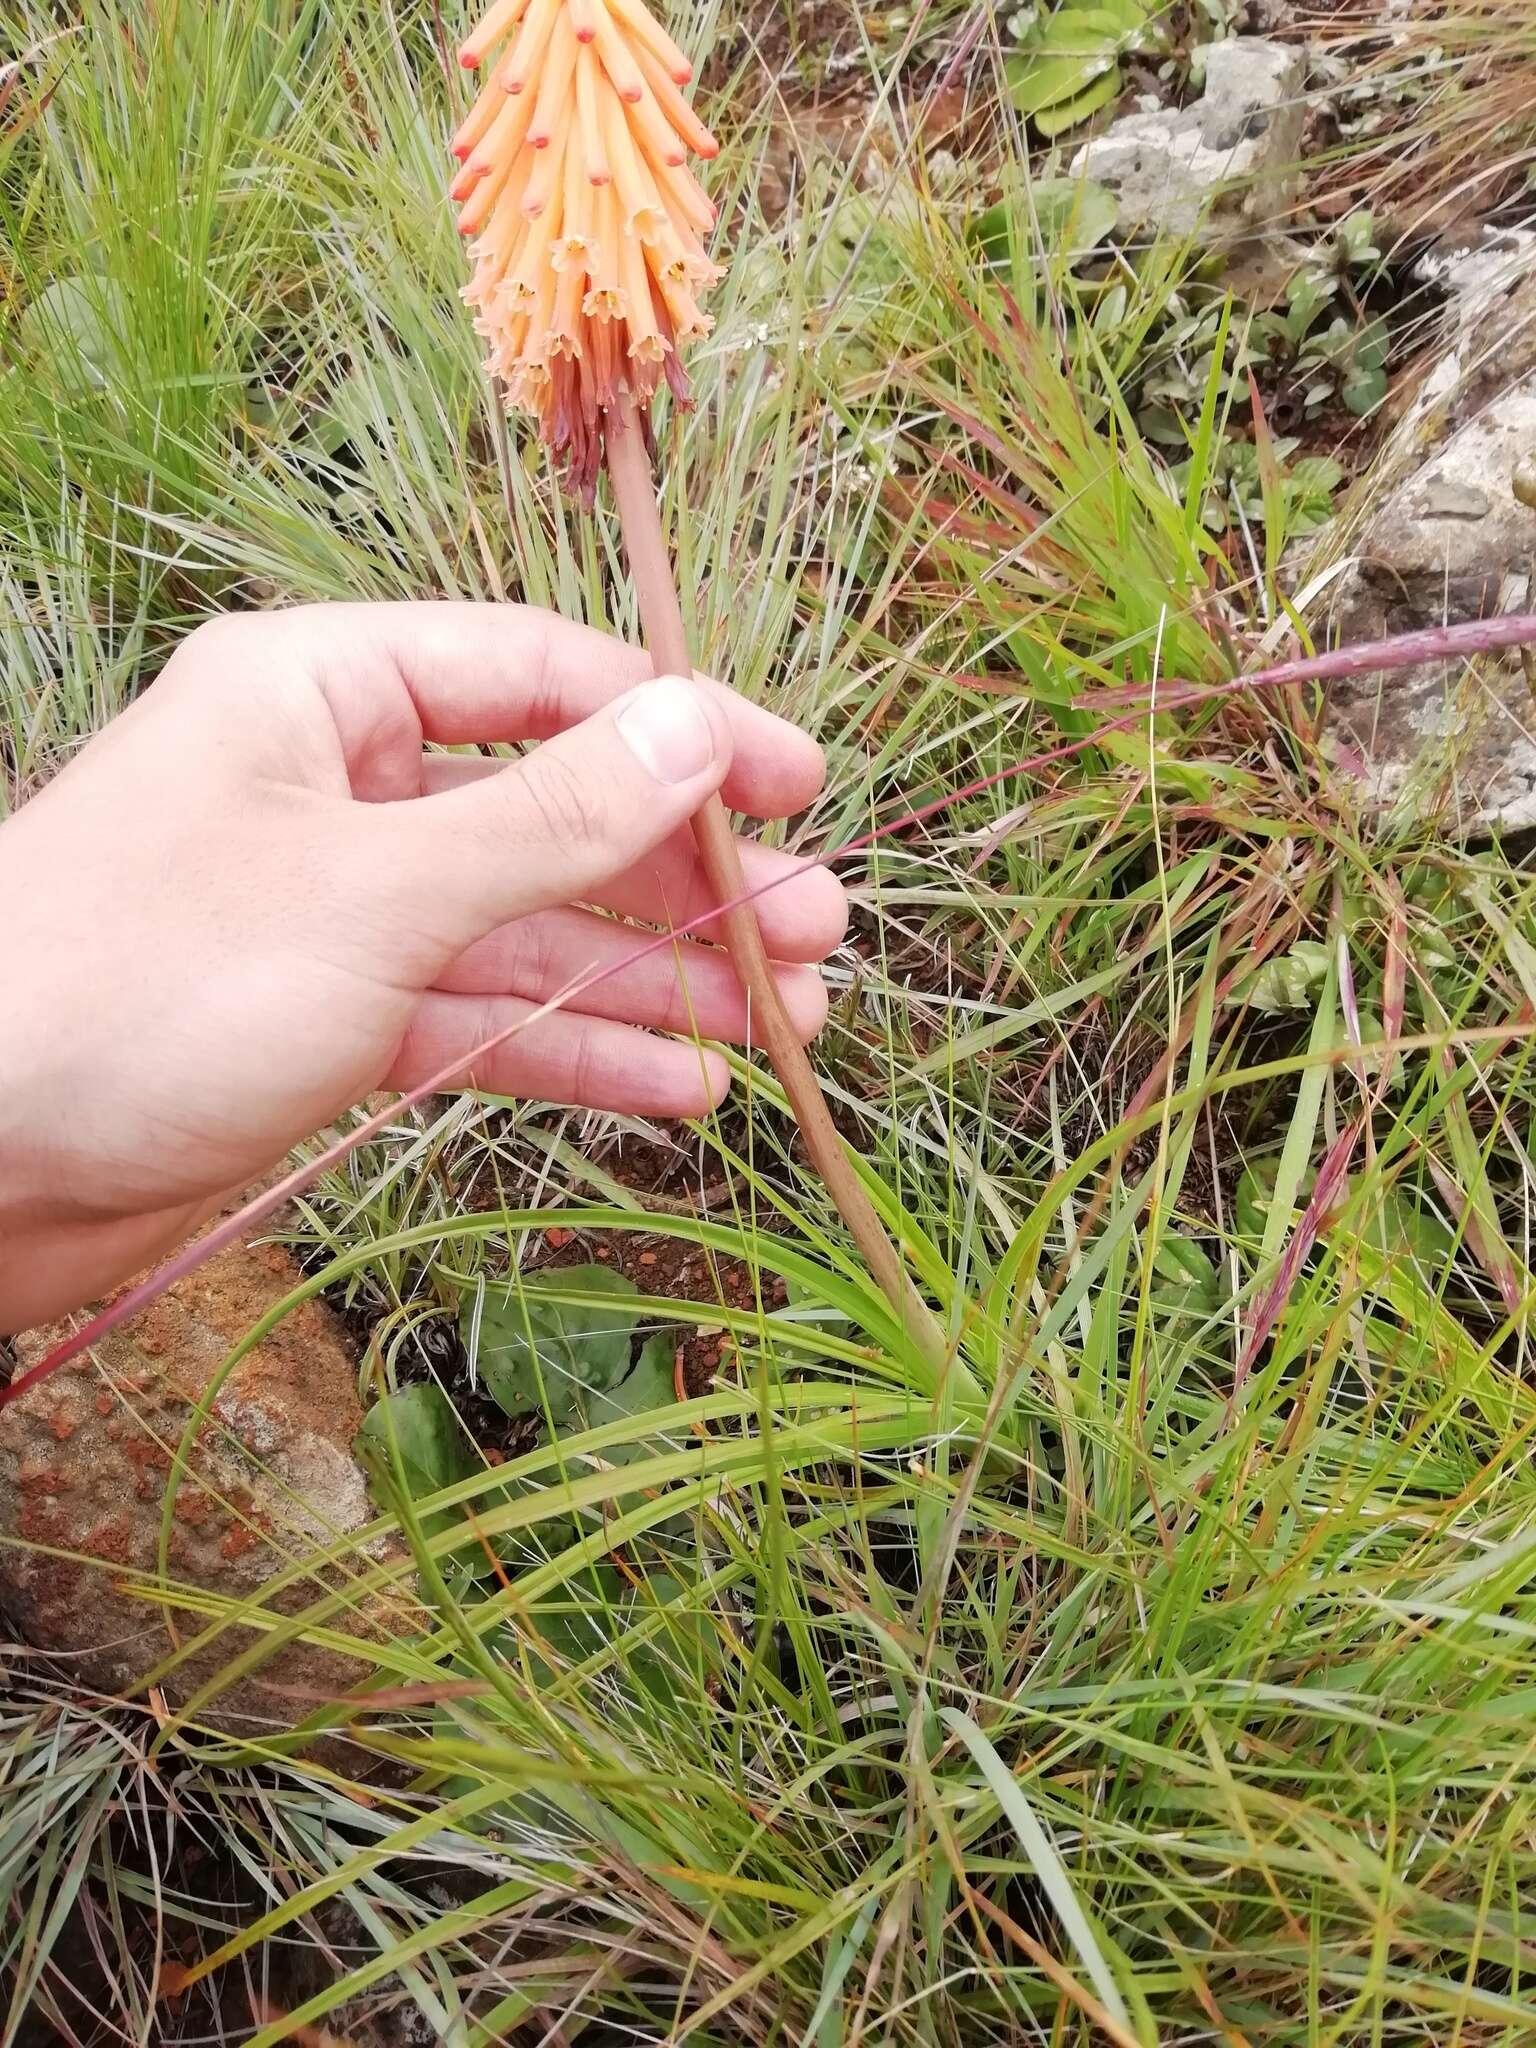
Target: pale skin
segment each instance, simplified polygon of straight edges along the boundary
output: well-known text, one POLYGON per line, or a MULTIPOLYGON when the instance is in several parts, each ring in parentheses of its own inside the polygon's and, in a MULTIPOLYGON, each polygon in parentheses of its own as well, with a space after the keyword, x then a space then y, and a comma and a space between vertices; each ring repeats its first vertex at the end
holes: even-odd
MULTIPOLYGON (((727 1063, 701 1040, 746 1041, 748 1006, 708 924, 658 951, 651 930, 689 924, 712 906, 686 821, 710 791, 756 819, 790 815, 814 798, 824 777, 821 751, 792 725, 698 679, 651 682, 645 656, 605 636, 523 607, 426 604, 318 607, 217 621, 190 636, 152 687, 0 829, 0 951, 7 986, 0 1022, 0 1331, 26 1328, 97 1299, 169 1251, 306 1137, 376 1090, 406 1090, 463 1060, 456 1080, 491 1092, 665 1119, 706 1114, 727 1092, 727 1063), (432 745, 540 740, 512 763, 430 752, 432 745), (534 1013, 595 970, 618 969, 542 1016, 534 1013), (475 1049, 528 1019, 488 1055, 475 1049)), ((843 936, 847 906, 833 876, 744 839, 742 861, 792 1020, 808 1040, 826 1018, 820 962, 843 936)))

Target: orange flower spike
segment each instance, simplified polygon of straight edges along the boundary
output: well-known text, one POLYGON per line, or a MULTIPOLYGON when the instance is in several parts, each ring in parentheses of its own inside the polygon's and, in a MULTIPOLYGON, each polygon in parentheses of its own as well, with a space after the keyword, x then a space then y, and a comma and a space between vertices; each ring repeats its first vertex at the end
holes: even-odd
POLYGON ((596 25, 595 48, 603 69, 620 99, 630 104, 638 103, 644 97, 644 84, 637 61, 626 41, 615 26, 603 0, 592 0, 596 25))
POLYGON ((515 163, 526 139, 535 108, 533 100, 526 95, 509 100, 502 94, 500 112, 484 138, 475 147, 469 158, 467 167, 482 172, 497 171, 515 163))
POLYGON ((504 80, 512 58, 508 51, 482 88, 454 136, 451 145, 452 153, 461 160, 467 159, 473 150, 486 136, 505 104, 504 80))
POLYGON ((553 149, 536 153, 521 204, 522 213, 532 221, 546 214, 552 201, 563 197, 563 181, 564 159, 563 152, 553 149))
POLYGON ((603 109, 603 126, 615 187, 618 194, 625 234, 646 241, 652 240, 665 223, 666 215, 650 172, 641 162, 625 112, 610 97, 603 109))
POLYGON ((595 219, 596 257, 590 271, 590 286, 584 305, 586 316, 603 323, 620 321, 627 309, 619 271, 619 258, 623 237, 616 194, 611 184, 595 190, 595 219))
POLYGON ((628 307, 627 322, 630 337, 628 353, 632 361, 661 365, 668 348, 656 321, 649 276, 642 247, 632 236, 622 237, 619 262, 628 307))
POLYGON ((676 187, 685 214, 701 233, 713 228, 717 218, 717 209, 690 170, 685 167, 678 175, 676 187))
POLYGON ((450 198, 456 202, 461 202, 468 198, 484 173, 480 168, 472 164, 466 164, 455 177, 449 188, 450 198))
POLYGON ((582 281, 586 279, 597 259, 596 215, 596 190, 587 179, 580 148, 567 145, 563 167, 562 234, 552 247, 551 260, 557 271, 575 270, 582 281))
POLYGON ((712 160, 719 155, 720 143, 701 120, 664 67, 642 47, 637 47, 635 54, 637 64, 650 89, 659 113, 683 145, 705 160, 712 160))
POLYGON ((551 36, 538 88, 536 103, 527 138, 535 149, 543 150, 549 146, 558 130, 568 123, 567 106, 574 94, 577 41, 568 13, 562 13, 551 36))
POLYGON ((577 108, 581 148, 586 174, 594 187, 609 184, 611 174, 599 111, 600 76, 596 57, 590 48, 583 46, 578 49, 576 69, 577 108))
POLYGON ((514 186, 522 175, 522 167, 517 157, 509 157, 503 164, 479 178, 461 210, 458 219, 459 234, 467 238, 479 234, 489 221, 506 191, 514 186))
POLYGON ((640 0, 607 0, 612 14, 629 31, 637 47, 647 49, 663 67, 670 78, 678 86, 689 85, 693 76, 692 64, 640 0))
POLYGON ((643 152, 652 161, 667 169, 675 169, 687 164, 687 150, 677 133, 665 120, 653 94, 647 90, 631 109, 629 119, 631 129, 643 152))
POLYGON ((571 264, 560 272, 549 338, 550 356, 575 361, 582 357, 581 309, 583 298, 584 272, 571 264))
POLYGON ((496 0, 484 19, 460 47, 459 64, 467 70, 478 70, 490 48, 515 27, 526 11, 527 0, 496 0))
MULTIPOLYGON (((545 206, 527 230, 516 252, 515 263, 508 277, 524 303, 539 297, 547 280, 552 286, 556 274, 552 249, 560 229, 560 204, 545 206)), ((522 210, 526 214, 527 202, 525 197, 522 210)))
POLYGON ((546 49, 558 20, 564 17, 566 0, 533 0, 513 49, 503 83, 505 91, 516 96, 529 88, 540 75, 546 49))
POLYGON ((622 421, 644 417, 663 377, 682 403, 689 395, 678 349, 710 327, 695 298, 718 274, 700 243, 715 214, 687 167, 689 151, 710 157, 719 147, 680 91, 692 68, 641 0, 495 0, 460 54, 472 70, 499 53, 483 90, 453 139, 464 166, 452 186, 476 267, 464 294, 510 404, 530 411, 577 492, 590 502, 607 435, 622 421))

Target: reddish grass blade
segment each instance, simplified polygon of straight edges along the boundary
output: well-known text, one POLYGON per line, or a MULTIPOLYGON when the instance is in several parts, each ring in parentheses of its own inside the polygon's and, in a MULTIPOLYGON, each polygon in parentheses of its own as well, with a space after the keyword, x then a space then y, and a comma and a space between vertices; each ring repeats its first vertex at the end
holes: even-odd
MULTIPOLYGON (((1394 872, 1386 879, 1392 907, 1387 939, 1383 987, 1382 1019, 1384 1037, 1390 1041, 1401 1036, 1406 1006, 1407 954, 1408 935, 1407 908, 1401 882, 1394 872)), ((1389 1087, 1397 1064, 1396 1056, 1389 1056, 1383 1066, 1380 1085, 1383 1091, 1389 1087)))
POLYGON ((1358 1116, 1332 1144, 1318 1172, 1313 1193, 1280 1261, 1274 1279, 1259 1300, 1235 1373, 1234 1392, 1241 1387, 1285 1306, 1347 1174, 1348 1166, 1366 1119, 1358 1116))
MULTIPOLYGON (((1292 660, 1209 686, 1175 680, 1078 698, 1078 706, 1115 713, 1093 731, 953 789, 817 856, 814 864, 827 865, 920 825, 986 790, 1077 756, 1115 732, 1141 727, 1150 710, 1184 709, 1238 694, 1414 666, 1536 644, 1536 614, 1526 613, 1431 629, 1292 660)), ((0 1393, 0 1408, 15 1400, 147 1307, 178 1281, 239 1239, 382 1129, 402 1111, 468 1077, 484 1056, 619 970, 617 965, 580 976, 523 1021, 502 1031, 372 1116, 239 1209, 121 1295, 0 1393)), ((1302 1261, 1295 1248, 1307 1232, 1306 1218, 1255 1320, 1238 1373, 1244 1372, 1281 1307, 1302 1261)), ((781 883, 772 881, 659 936, 623 965, 662 951, 727 909, 755 902, 781 883)), ((1306 1215, 1317 1213, 1312 1236, 1325 1210, 1326 1162, 1306 1215)))

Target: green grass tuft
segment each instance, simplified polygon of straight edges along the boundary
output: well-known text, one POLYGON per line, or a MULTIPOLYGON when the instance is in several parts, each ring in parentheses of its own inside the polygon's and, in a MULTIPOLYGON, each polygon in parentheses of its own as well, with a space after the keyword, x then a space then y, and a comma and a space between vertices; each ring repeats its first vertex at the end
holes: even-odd
MULTIPOLYGON (((656 1210, 616 1179, 612 1123, 466 1099, 414 1112, 310 1191, 296 1228, 311 1278, 371 1318, 370 1385, 420 1376, 465 1294, 516 1265, 553 1220, 600 1243, 633 1226, 743 1263, 755 1299, 650 1303, 659 1327, 726 1329, 730 1363, 708 1395, 536 1444, 417 1500, 381 1475, 376 1536, 333 1545, 331 1590, 303 1610, 152 1587, 192 1646, 230 1636, 227 1678, 389 1604, 358 1699, 295 1710, 353 1735, 360 1782, 275 1740, 95 1701, 23 1658, 0 1725, 1 2043, 52 2014, 78 2038, 297 2038, 304 2025, 380 2039, 402 2012, 444 2041, 1259 2043, 1311 2048, 1517 2048, 1536 2032, 1529 1937, 1536 1634, 1529 1327, 1536 904, 1518 863, 1362 817, 1301 696, 1149 724, 955 808, 851 865, 858 938, 837 958, 823 1072, 958 1351, 941 1386, 903 1342, 789 1143, 770 1080, 753 1073, 749 1109, 693 1134, 708 1217, 656 1210)), ((439 186, 453 95, 432 6, 256 0, 146 10, 89 0, 76 27, 28 58, 0 114, 0 732, 8 803, 20 801, 212 610, 342 595, 523 597, 633 632, 612 523, 577 519, 490 394, 456 296, 462 260, 439 186)), ((1270 626, 1280 531, 1213 538, 1201 515, 1226 420, 1212 384, 1179 482, 1139 433, 1125 389, 1181 271, 1165 250, 1097 297, 1021 227, 1006 287, 915 148, 876 190, 818 159, 780 218, 760 203, 776 111, 768 99, 724 171, 741 249, 698 364, 698 410, 664 428, 676 549, 698 604, 701 663, 817 731, 834 764, 825 795, 787 836, 811 850, 1091 729, 1075 697, 1107 683, 1224 676, 1270 626)), ((8 34, 31 50, 57 23, 29 0, 8 34)))

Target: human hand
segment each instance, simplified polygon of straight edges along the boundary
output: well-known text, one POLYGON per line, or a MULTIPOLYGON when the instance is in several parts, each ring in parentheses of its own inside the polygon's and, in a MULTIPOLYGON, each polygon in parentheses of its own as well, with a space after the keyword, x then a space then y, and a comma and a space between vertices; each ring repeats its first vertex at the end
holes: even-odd
MULTIPOLYGON (((822 785, 821 750, 794 728, 710 683, 650 682, 644 656, 602 635, 523 607, 450 604, 327 606, 226 618, 193 633, 154 685, 0 830, 0 949, 8 984, 0 1032, 0 1330, 26 1327, 98 1296, 169 1249, 300 1140, 376 1089, 409 1089, 507 1029, 594 966, 619 970, 503 1043, 464 1077, 489 1091, 660 1117, 701 1115, 726 1092, 729 1070, 717 1052, 648 1035, 648 1029, 743 1040, 747 1008, 727 955, 696 939, 637 958, 653 934, 577 906, 590 904, 660 926, 687 925, 713 903, 686 822, 709 792, 760 818, 803 807, 822 785), (532 739, 545 743, 515 763, 424 752, 425 745, 532 739)), ((826 992, 814 966, 841 938, 847 911, 834 877, 746 841, 741 850, 749 890, 793 874, 757 907, 790 1016, 808 1039, 825 1020, 826 992)))

